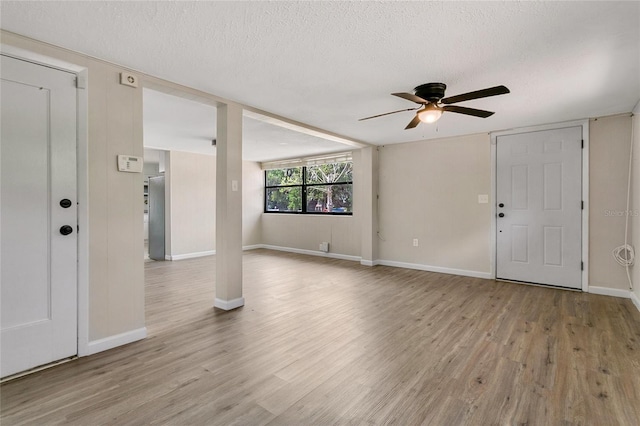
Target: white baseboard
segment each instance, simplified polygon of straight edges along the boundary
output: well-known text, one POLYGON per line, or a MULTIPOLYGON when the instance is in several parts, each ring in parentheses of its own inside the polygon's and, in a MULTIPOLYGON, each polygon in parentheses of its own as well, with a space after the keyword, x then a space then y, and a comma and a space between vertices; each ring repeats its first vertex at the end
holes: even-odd
POLYGON ((624 298, 630 298, 630 294, 629 290, 621 289, 616 289, 605 287, 589 286, 589 293, 600 295, 610 296, 624 298))
POLYGON ((208 250, 210 251, 197 252, 175 255, 166 255, 165 258, 167 260, 182 260, 186 259, 202 257, 214 255, 216 254, 216 250, 208 250))
POLYGON ((310 250, 294 248, 278 246, 268 245, 262 245, 262 248, 273 250, 295 253, 300 254, 332 258, 344 260, 354 261, 361 262, 361 257, 359 256, 346 255, 335 253, 327 253, 319 251, 310 250))
POLYGON ((421 264, 417 264, 393 261, 385 260, 376 260, 376 264, 380 265, 427 271, 441 273, 487 279, 491 279, 492 277, 491 273, 457 269, 433 266, 421 264))
POLYGON ((373 266, 380 265, 420 270, 479 278, 488 279, 492 279, 491 273, 456 269, 419 264, 382 260, 364 260, 359 256, 355 256, 332 253, 327 253, 319 251, 309 250, 270 245, 261 245, 261 248, 288 252, 300 254, 340 259, 360 262, 363 266, 373 266))
MULTIPOLYGON (((209 251, 198 252, 176 255, 166 255, 165 258, 167 260, 180 260, 194 258, 215 255, 217 250, 211 250, 209 251)), ((243 246, 243 251, 264 248, 264 245, 260 244, 252 245, 243 246)))
POLYGON ((97 340, 89 342, 84 351, 79 352, 79 356, 87 356, 107 350, 143 339, 147 337, 147 332, 146 327, 145 327, 97 340))
POLYGON ((230 300, 223 300, 215 297, 214 307, 225 310, 230 310, 238 308, 245 305, 245 299, 242 297, 230 300))
POLYGON ((633 303, 638 310, 639 312, 640 310, 640 298, 632 291, 630 291, 630 298, 633 303))

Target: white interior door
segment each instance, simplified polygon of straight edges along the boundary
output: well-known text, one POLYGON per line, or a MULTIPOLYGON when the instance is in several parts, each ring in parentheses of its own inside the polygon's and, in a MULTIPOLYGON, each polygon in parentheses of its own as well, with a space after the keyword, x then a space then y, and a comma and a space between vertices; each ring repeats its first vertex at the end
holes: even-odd
POLYGON ((75 76, 69 73, 3 56, 1 62, 0 226, 0 247, 1 349, 0 372, 3 377, 77 354, 77 237, 76 144, 76 99, 75 76))
POLYGON ((581 289, 582 217, 582 128, 578 126, 551 130, 501 136, 496 139, 497 164, 496 179, 497 244, 496 257, 496 278, 551 285, 577 289, 581 289))

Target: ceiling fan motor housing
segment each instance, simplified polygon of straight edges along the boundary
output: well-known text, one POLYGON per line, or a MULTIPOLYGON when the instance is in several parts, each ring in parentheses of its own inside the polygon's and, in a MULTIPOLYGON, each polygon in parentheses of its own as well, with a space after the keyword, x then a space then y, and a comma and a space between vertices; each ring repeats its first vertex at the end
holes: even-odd
POLYGON ((487 118, 493 115, 495 112, 454 105, 450 105, 456 103, 510 93, 507 87, 502 85, 465 93, 445 98, 445 91, 447 86, 443 83, 425 83, 414 88, 414 93, 398 92, 391 95, 422 105, 420 106, 367 117, 360 120, 361 121, 406 111, 414 111, 419 109, 413 119, 404 129, 411 129, 416 127, 421 121, 431 123, 439 119, 443 112, 450 112, 483 118, 487 118))
POLYGON ((426 83, 418 86, 414 88, 414 92, 416 96, 434 103, 437 102, 444 97, 445 92, 446 88, 446 84, 442 83, 426 83))

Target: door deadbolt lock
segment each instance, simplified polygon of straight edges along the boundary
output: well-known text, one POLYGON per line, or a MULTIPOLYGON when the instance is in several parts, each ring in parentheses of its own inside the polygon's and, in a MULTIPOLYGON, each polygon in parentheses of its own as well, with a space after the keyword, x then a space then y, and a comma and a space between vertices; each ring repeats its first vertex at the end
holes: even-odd
POLYGON ((73 232, 73 228, 69 225, 63 225, 59 230, 62 235, 68 235, 72 233, 73 232))
POLYGON ((70 200, 65 198, 66 199, 62 199, 59 204, 63 208, 67 208, 71 207, 72 203, 70 200))
POLYGON ((503 208, 504 207, 504 203, 499 203, 498 207, 503 208))

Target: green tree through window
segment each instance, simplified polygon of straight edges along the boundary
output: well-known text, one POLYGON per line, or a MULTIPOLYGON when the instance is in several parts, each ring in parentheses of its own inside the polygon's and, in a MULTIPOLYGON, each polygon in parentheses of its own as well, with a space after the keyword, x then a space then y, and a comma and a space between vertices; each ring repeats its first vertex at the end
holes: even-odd
POLYGON ((352 214, 353 196, 353 162, 348 162, 337 163, 269 170, 265 171, 265 212, 311 213, 326 214, 352 214))

